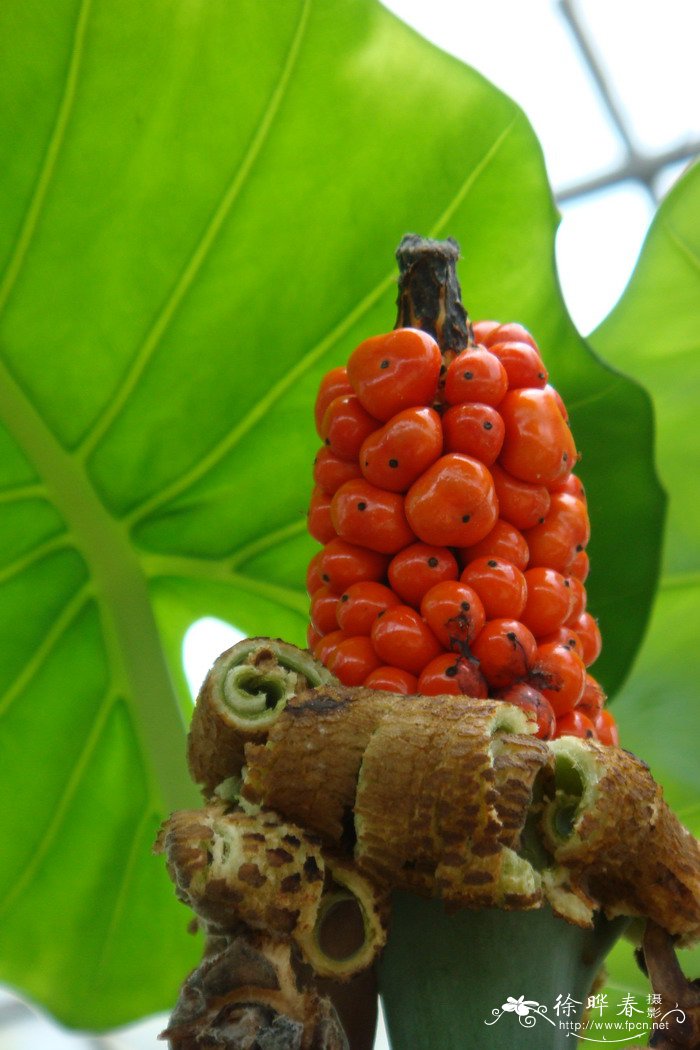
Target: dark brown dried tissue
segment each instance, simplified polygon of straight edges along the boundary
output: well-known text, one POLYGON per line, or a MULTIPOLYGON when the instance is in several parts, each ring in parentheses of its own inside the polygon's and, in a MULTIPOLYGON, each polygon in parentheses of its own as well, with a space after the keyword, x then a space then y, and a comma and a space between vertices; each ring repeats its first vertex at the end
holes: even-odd
POLYGON ((566 921, 589 928, 596 912, 649 919, 641 956, 656 990, 688 1014, 683 1041, 655 1046, 700 1047, 700 991, 684 979, 675 959, 674 945, 688 946, 700 938, 700 846, 667 806, 646 765, 627 751, 569 737, 546 743, 532 736, 533 726, 522 711, 503 702, 457 697, 408 697, 341 685, 307 654, 279 641, 253 638, 218 658, 201 690, 191 726, 188 753, 191 775, 204 788, 204 808, 175 814, 164 824, 156 848, 164 853, 178 896, 193 909, 208 940, 204 960, 184 985, 165 1037, 178 1050, 208 1046, 246 1050, 315 1050, 349 1045, 330 1000, 317 992, 317 977, 346 983, 368 968, 386 941, 389 895, 395 888, 445 900, 448 907, 531 909, 547 904, 566 921), (324 942, 323 923, 336 903, 351 901, 359 913, 361 933, 337 954, 324 942), (250 712, 226 695, 227 676, 241 668, 264 668, 267 694, 250 712), (283 683, 270 700, 269 679, 277 666, 283 683))

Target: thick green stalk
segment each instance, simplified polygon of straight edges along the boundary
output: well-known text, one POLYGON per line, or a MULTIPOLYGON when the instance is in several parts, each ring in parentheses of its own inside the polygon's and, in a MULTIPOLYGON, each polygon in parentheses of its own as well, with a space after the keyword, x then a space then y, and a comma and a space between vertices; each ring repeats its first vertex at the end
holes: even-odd
POLYGON ((548 908, 523 912, 488 909, 473 911, 464 909, 448 916, 440 900, 427 901, 405 893, 396 893, 393 903, 390 935, 379 965, 379 984, 392 1050, 543 1050, 571 1050, 576 1044, 574 1033, 596 974, 604 959, 629 920, 599 920, 594 930, 583 930, 555 917, 548 908), (537 1006, 527 1006, 525 1015, 502 1007, 522 997, 537 1006), (561 1007, 568 999, 578 1005, 561 1007))

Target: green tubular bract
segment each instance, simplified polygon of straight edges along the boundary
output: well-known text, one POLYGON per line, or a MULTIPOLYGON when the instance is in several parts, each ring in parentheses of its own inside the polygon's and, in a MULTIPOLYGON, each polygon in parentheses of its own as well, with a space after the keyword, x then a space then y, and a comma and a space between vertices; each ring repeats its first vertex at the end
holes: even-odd
POLYGON ((596 786, 600 776, 595 757, 576 737, 562 737, 549 744, 555 757, 554 778, 554 795, 545 804, 543 814, 543 832, 547 846, 555 853, 568 843, 575 845, 578 839, 577 824, 579 816, 595 805, 596 786))
POLYGON ((245 745, 251 741, 262 742, 291 699, 317 687, 338 682, 327 669, 308 653, 280 640, 254 638, 241 641, 219 656, 208 673, 198 695, 188 738, 188 762, 192 778, 201 786, 206 797, 210 797, 225 783, 221 797, 236 798, 235 778, 240 777, 245 758, 245 745))
POLYGON ((342 980, 350 978, 370 965, 386 941, 388 917, 388 897, 349 864, 336 859, 325 860, 330 876, 329 883, 319 903, 313 928, 298 939, 305 957, 318 975, 342 980), (347 906, 347 910, 342 914, 335 930, 327 938, 324 927, 335 910, 347 906))
POLYGON ((243 729, 254 725, 256 729, 271 725, 290 699, 299 692, 301 676, 307 689, 334 681, 333 676, 311 656, 283 642, 253 639, 238 644, 221 657, 212 670, 216 692, 227 709, 231 722, 243 729))

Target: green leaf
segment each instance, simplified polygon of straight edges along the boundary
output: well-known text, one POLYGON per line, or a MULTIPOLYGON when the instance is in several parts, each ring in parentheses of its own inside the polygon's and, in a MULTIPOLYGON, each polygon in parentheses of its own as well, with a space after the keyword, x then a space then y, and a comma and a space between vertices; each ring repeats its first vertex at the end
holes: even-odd
MULTIPOLYGON (((697 683, 700 679, 700 656, 697 643, 697 625, 700 620, 700 430, 697 423, 697 392, 700 388, 700 341, 698 322, 700 295, 700 165, 696 165, 678 182, 661 205, 647 237, 634 274, 620 302, 591 337, 592 345, 609 360, 644 383, 652 396, 656 420, 658 469, 669 496, 668 526, 663 553, 663 571, 646 638, 632 672, 617 701, 615 711, 624 744, 645 759, 664 788, 666 799, 696 835, 699 831, 700 768, 697 759, 697 741, 700 735, 697 683)), ((611 978, 616 987, 633 990, 644 981, 619 948, 608 961, 611 978)), ((700 950, 681 953, 681 964, 691 978, 700 975, 700 950)))
POLYGON ((363 337, 393 327, 393 249, 406 231, 459 238, 464 254, 461 276, 471 314, 521 320, 537 334, 554 380, 569 401, 593 518, 591 609, 599 614, 607 645, 599 676, 611 692, 622 681, 638 644, 655 581, 662 504, 651 465, 651 420, 645 394, 591 357, 566 316, 553 267, 554 209, 538 143, 520 110, 482 78, 417 37, 373 0, 207 0, 126 0, 118 5, 102 0, 25 1, 0 7, 0 37, 6 44, 0 72, 0 355, 0 731, 4 856, 0 879, 0 975, 72 1024, 100 1029, 168 1006, 201 947, 184 932, 187 918, 148 846, 167 811, 194 803, 184 763, 184 729, 190 707, 181 667, 181 637, 192 620, 207 613, 225 617, 247 632, 304 641, 304 567, 314 547, 303 531, 315 439, 310 412, 319 378, 363 337), (628 574, 630 536, 635 538, 635 576, 628 574))
POLYGON ((645 243, 634 276, 616 308, 591 337, 592 343, 606 358, 644 383, 653 399, 656 420, 658 469, 670 499, 660 587, 649 629, 638 660, 615 708, 627 746, 643 755, 664 787, 670 803, 679 808, 696 802, 700 794, 700 771, 693 742, 700 732, 700 713, 697 702, 697 683, 700 677, 700 657, 696 640, 696 626, 700 612, 700 429, 697 422, 697 392, 700 388, 700 337, 698 333, 698 304, 700 300, 700 166, 696 165, 677 183, 660 208, 645 243))

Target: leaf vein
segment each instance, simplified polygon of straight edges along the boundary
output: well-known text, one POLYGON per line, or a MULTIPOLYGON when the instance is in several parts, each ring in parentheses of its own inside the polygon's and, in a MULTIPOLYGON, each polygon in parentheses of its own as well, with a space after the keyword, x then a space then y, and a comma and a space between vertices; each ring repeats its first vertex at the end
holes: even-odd
POLYGON ((117 390, 110 398, 107 406, 84 437, 76 452, 83 461, 87 460, 106 433, 122 412, 139 382, 176 313, 196 279, 237 199, 246 183, 268 137, 287 91, 290 79, 298 57, 308 20, 311 0, 303 0, 302 12, 288 51, 280 76, 270 97, 266 110, 241 164, 229 183, 204 231, 179 276, 173 288, 138 349, 117 390))
POLYGON ((44 157, 30 201, 0 287, 0 313, 4 310, 20 273, 37 228, 67 130, 75 100, 84 49, 87 26, 92 0, 82 0, 76 23, 62 96, 44 157))
POLYGON ((47 491, 44 485, 38 484, 26 484, 14 486, 0 491, 0 504, 5 505, 38 499, 47 498, 47 491))
POLYGON ((142 835, 152 818, 152 814, 146 811, 133 832, 131 846, 126 862, 122 868, 118 888, 98 959, 95 965, 95 983, 99 984, 99 978, 106 964, 110 949, 125 909, 129 886, 132 882, 137 862, 141 856, 142 842, 142 835))
POLYGON ((0 568, 0 585, 4 584, 13 577, 19 574, 27 568, 40 561, 45 557, 57 551, 73 545, 72 538, 69 533, 63 533, 49 539, 21 556, 11 563, 0 568))
MULTIPOLYGON (((133 509, 123 520, 129 527, 143 520, 156 510, 175 499, 209 472, 255 427, 277 401, 321 358, 369 311, 387 290, 395 284, 395 274, 393 268, 320 341, 302 356, 295 366, 287 371, 250 410, 245 417, 200 460, 171 483, 133 509)), ((481 173, 510 133, 515 123, 515 118, 500 134, 462 184, 432 228, 431 237, 445 224, 463 201, 481 173)))
POLYGON ((303 615, 308 614, 308 601, 304 592, 255 578, 229 570, 224 564, 217 560, 175 555, 149 555, 144 558, 144 567, 151 578, 167 576, 174 576, 187 579, 198 579, 238 587, 245 591, 276 602, 303 615))
POLYGON ((96 714, 82 750, 75 764, 60 796, 51 808, 52 816, 48 826, 42 834, 40 843, 33 852, 31 861, 27 866, 0 907, 0 917, 30 887, 42 865, 44 859, 55 841, 68 814, 70 807, 86 768, 94 752, 117 695, 110 691, 105 694, 96 714))
POLYGON ((91 594, 90 584, 84 584, 66 604, 41 642, 34 651, 31 658, 24 666, 21 672, 8 687, 0 699, 0 717, 4 715, 14 701, 21 693, 41 665, 61 638, 67 631, 86 603, 91 594))
POLYGON ((266 534, 258 539, 240 547, 231 554, 226 561, 227 567, 232 570, 256 556, 268 550, 276 544, 305 533, 307 526, 306 520, 302 517, 266 534))

